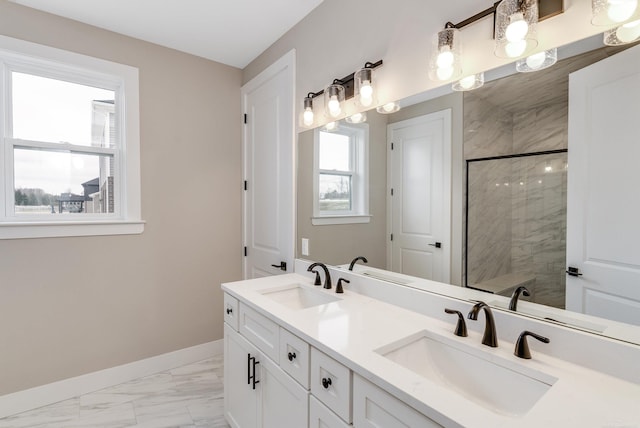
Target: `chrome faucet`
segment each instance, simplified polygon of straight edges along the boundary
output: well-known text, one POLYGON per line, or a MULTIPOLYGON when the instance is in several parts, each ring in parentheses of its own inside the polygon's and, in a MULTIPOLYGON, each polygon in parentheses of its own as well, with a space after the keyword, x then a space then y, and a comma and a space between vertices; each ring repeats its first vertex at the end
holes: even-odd
POLYGON ((472 308, 468 314, 468 318, 472 320, 477 320, 478 314, 481 309, 483 309, 485 314, 485 322, 486 320, 485 328, 482 340, 482 344, 492 347, 497 347, 498 345, 495 323, 490 307, 485 303, 479 300, 472 308))
POLYGON ((525 286, 521 286, 517 287, 512 294, 509 305, 509 310, 516 311, 519 296, 521 294, 527 297, 530 297, 530 294, 528 290, 525 286))
POLYGON ((351 261, 351 262, 348 269, 349 271, 353 271, 354 266, 359 259, 365 263, 368 263, 368 260, 363 256, 359 256, 355 258, 351 261))
POLYGON ((310 265, 307 270, 308 272, 312 272, 315 267, 321 267, 324 271, 325 275, 325 279, 324 283, 323 288, 327 289, 331 289, 332 287, 331 279, 329 271, 325 264, 317 262, 310 265))

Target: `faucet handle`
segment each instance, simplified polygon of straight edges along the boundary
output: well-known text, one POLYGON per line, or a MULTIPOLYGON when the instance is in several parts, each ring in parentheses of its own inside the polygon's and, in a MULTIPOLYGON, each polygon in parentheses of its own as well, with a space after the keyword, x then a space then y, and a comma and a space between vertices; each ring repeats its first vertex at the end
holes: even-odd
POLYGON ((458 315, 458 319, 454 333, 456 335, 462 337, 467 337, 468 335, 465 320, 463 314, 459 311, 446 308, 445 307, 445 312, 448 314, 456 314, 458 315))
POLYGON ((339 277, 336 287, 336 293, 343 293, 343 288, 342 283, 344 282, 348 284, 350 281, 346 279, 341 277, 340 279, 339 277))
POLYGON ((314 284, 316 286, 320 286, 321 284, 321 280, 319 272, 313 269, 311 272, 315 273, 315 277, 314 284))
POLYGON ((537 334, 529 331, 523 331, 519 336, 516 342, 514 353, 517 357, 525 359, 531 359, 531 355, 526 337, 527 336, 531 336, 544 343, 549 343, 550 339, 546 337, 537 334))

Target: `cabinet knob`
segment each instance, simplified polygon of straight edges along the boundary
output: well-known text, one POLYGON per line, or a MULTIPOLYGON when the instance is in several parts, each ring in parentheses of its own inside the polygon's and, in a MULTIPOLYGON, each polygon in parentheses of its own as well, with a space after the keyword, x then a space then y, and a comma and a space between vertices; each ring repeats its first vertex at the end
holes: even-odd
POLYGON ((232 313, 233 312, 232 308, 228 308, 227 307, 226 312, 228 315, 232 313))
POLYGON ((322 378, 322 384, 325 389, 328 389, 332 382, 330 378, 322 378))
POLYGON ((288 354, 288 358, 290 362, 294 360, 296 357, 296 353, 294 352, 289 352, 288 354))

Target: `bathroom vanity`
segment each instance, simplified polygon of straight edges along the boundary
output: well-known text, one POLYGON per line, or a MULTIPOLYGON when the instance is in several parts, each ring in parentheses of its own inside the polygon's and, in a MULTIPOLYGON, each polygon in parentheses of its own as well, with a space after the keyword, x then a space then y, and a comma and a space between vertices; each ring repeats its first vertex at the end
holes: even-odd
POLYGON ((225 354, 225 417, 233 428, 270 427, 485 427, 640 427, 640 367, 640 346, 626 343, 497 310, 493 312, 499 344, 494 348, 480 344, 486 315, 479 315, 478 321, 466 320, 468 337, 460 337, 453 334, 458 317, 443 312, 446 307, 466 315, 473 305, 468 302, 329 267, 335 285, 339 277, 350 280, 343 294, 313 284, 314 277, 305 271, 309 263, 298 260, 296 264, 296 273, 224 284, 225 354), (514 355, 515 340, 524 329, 550 338, 548 345, 529 338, 532 359, 526 360, 514 355))

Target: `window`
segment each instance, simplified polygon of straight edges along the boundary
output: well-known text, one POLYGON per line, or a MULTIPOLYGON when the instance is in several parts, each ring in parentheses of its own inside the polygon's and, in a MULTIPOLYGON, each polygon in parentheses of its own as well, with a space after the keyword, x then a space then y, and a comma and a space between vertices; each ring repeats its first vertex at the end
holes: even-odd
POLYGON ((130 67, 0 36, 0 73, 4 84, 0 90, 0 129, 2 133, 0 188, 0 239, 14 238, 142 233, 143 226, 140 215, 138 79, 137 69, 130 67))
POLYGON ((331 131, 319 129, 315 130, 314 165, 314 216, 312 220, 313 225, 330 224, 359 223, 369 222, 368 189, 368 124, 345 124, 341 123, 338 128, 331 131))

